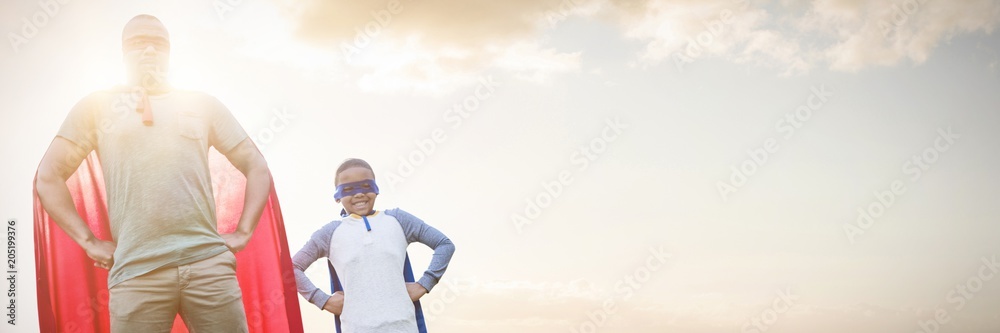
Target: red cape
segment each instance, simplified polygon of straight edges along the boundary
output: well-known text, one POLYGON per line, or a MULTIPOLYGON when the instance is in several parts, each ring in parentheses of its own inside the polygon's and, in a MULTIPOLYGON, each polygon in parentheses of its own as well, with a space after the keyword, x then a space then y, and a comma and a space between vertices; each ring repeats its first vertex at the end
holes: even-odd
MULTIPOLYGON (((34 230, 39 326, 41 332, 110 332, 108 305, 107 271, 93 266, 93 262, 85 253, 48 215, 42 207, 36 192, 34 196, 34 230)), ((237 254, 237 276, 241 289, 250 332, 303 332, 295 280, 278 200, 272 183, 268 201, 260 220, 247 247, 237 254)), ((103 176, 98 158, 93 152, 68 180, 67 184, 79 214, 98 238, 111 241, 103 176)), ((235 229, 242 211, 246 178, 225 157, 213 149, 209 156, 216 205, 219 233, 229 233, 235 229)), ((173 332, 188 332, 179 316, 175 321, 173 332)))

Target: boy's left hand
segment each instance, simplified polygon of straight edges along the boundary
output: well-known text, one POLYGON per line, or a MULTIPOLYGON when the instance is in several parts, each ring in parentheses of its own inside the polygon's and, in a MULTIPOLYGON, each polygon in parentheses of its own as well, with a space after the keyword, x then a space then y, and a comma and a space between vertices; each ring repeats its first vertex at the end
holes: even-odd
POLYGON ((406 288, 410 298, 414 302, 420 299, 424 295, 429 292, 420 284, 413 282, 406 283, 406 288))

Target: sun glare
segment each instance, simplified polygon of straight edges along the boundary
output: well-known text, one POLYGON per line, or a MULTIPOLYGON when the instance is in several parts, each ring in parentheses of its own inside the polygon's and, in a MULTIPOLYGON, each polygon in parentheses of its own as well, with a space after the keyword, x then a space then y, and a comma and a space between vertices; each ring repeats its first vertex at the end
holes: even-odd
POLYGON ((175 58, 171 60, 171 67, 169 75, 169 79, 172 86, 178 89, 191 90, 211 90, 210 87, 204 87, 206 81, 202 74, 194 67, 189 64, 181 58, 181 61, 175 58))

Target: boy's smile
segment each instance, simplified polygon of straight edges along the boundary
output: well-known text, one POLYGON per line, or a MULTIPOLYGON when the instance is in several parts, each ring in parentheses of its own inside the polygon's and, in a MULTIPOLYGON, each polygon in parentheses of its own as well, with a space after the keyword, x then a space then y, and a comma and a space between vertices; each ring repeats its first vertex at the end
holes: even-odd
POLYGON ((361 216, 369 215, 373 210, 375 200, 377 196, 375 188, 371 188, 369 184, 363 181, 369 180, 374 182, 374 175, 371 170, 361 167, 354 167, 343 170, 337 177, 336 184, 351 185, 351 188, 345 188, 345 193, 356 192, 351 195, 345 196, 338 200, 343 206, 345 210, 349 213, 361 216), (353 187, 356 186, 361 187, 361 191, 357 191, 353 187))
MULTIPOLYGON (((366 210, 370 212, 369 205, 368 206, 369 201, 363 195, 359 195, 360 198, 355 199, 354 197, 351 197, 351 205, 355 210, 351 212, 365 212, 366 210)), ((361 215, 367 215, 365 214, 358 214, 361 215)))

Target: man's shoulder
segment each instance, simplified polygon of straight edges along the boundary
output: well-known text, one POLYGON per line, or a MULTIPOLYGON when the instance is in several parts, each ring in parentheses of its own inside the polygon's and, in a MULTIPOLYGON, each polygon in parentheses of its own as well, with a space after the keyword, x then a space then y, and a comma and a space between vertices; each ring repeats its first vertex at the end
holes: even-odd
MULTIPOLYGON (((82 102, 109 101, 116 98, 135 99, 141 98, 143 92, 140 88, 132 86, 119 85, 108 88, 94 91, 80 99, 82 102)), ((208 93, 192 90, 174 89, 169 92, 171 97, 195 101, 201 101, 217 103, 218 99, 208 93)))
POLYGON ((127 94, 129 92, 123 89, 110 88, 106 89, 94 91, 86 95, 80 99, 80 103, 86 103, 90 104, 98 102, 109 101, 115 96, 123 93, 127 94))
POLYGON ((188 112, 195 112, 199 109, 202 114, 216 116, 222 111, 227 110, 223 103, 216 97, 208 93, 200 91, 175 89, 171 91, 171 97, 184 104, 192 106, 194 108, 188 109, 188 112))
POLYGON ((205 92, 201 91, 181 89, 174 89, 170 91, 179 96, 188 98, 209 99, 213 100, 217 98, 205 92))
MULTIPOLYGON (((142 92, 141 88, 135 86, 121 85, 117 85, 106 89, 95 91, 86 97, 98 97, 113 96, 125 94, 130 95, 141 96, 142 92)), ((197 99, 214 101, 217 100, 213 95, 200 91, 174 88, 170 90, 170 96, 172 97, 188 99, 197 99)))

